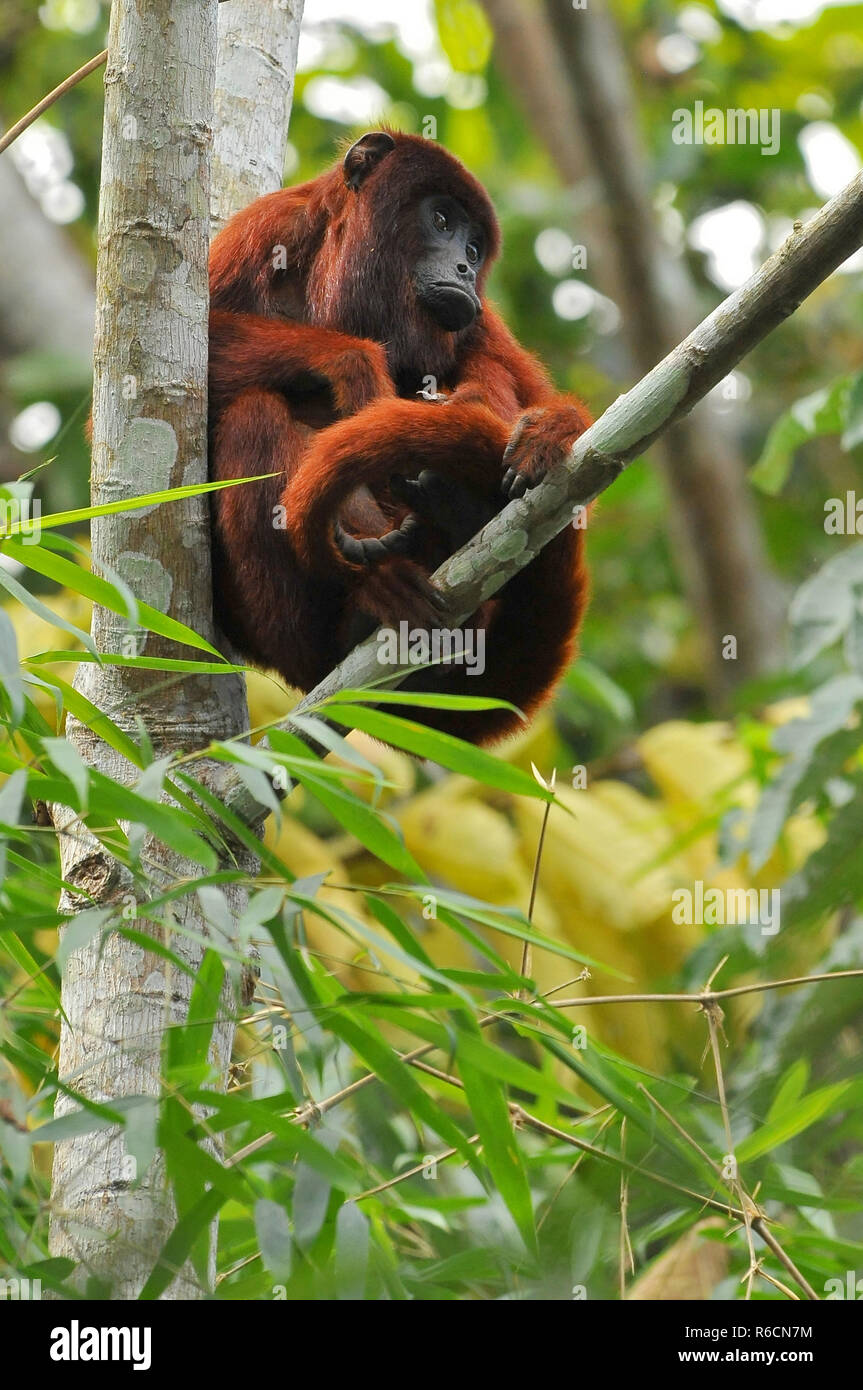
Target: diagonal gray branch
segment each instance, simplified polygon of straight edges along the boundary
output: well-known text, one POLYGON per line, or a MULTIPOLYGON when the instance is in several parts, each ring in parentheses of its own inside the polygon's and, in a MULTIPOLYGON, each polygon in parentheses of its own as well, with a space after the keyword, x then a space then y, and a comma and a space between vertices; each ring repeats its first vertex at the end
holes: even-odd
MULTIPOLYGON (((573 520, 574 510, 592 501, 616 479, 628 462, 645 451, 668 427, 681 418, 757 344, 795 311, 799 304, 863 243, 863 172, 802 227, 797 227, 785 242, 746 283, 724 301, 632 389, 618 398, 573 447, 566 461, 523 498, 507 505, 475 538, 442 565, 433 578, 448 600, 448 613, 442 624, 457 624, 475 612, 480 602, 495 593, 573 520)), ((381 680, 376 633, 356 648, 297 706, 300 711, 339 691, 381 680)), ((225 804, 249 825, 265 820, 269 810, 254 799, 238 776, 227 780, 222 789, 225 804)), ((390 666, 388 684, 395 686, 414 668, 390 666)))

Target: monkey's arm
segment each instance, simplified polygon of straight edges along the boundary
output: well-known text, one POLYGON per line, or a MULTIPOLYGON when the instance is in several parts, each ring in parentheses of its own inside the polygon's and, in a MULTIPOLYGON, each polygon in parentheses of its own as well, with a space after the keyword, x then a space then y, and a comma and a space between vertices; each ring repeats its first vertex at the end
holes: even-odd
POLYGON ((509 498, 520 496, 542 479, 552 465, 560 460, 575 440, 592 423, 589 414, 578 398, 557 392, 544 367, 522 347, 496 313, 486 307, 480 321, 476 351, 470 355, 464 372, 449 401, 453 405, 468 401, 482 402, 513 429, 503 457, 503 492, 509 498))
POLYGON ((394 387, 387 368, 385 351, 380 344, 326 329, 282 319, 271 319, 251 314, 214 310, 210 316, 210 381, 211 403, 217 413, 245 390, 260 388, 295 395, 330 386, 336 411, 339 416, 351 416, 372 400, 395 396, 394 387))

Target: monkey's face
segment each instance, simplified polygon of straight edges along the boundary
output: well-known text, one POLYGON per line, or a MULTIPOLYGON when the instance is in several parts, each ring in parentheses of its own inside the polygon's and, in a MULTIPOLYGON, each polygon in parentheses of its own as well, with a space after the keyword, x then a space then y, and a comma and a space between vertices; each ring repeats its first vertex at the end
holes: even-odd
POLYGON ((455 332, 467 328, 481 311, 481 303, 477 290, 477 276, 485 257, 486 237, 480 224, 471 219, 463 205, 451 195, 432 195, 422 199, 417 207, 419 239, 422 249, 414 268, 414 286, 418 301, 444 331, 455 332))

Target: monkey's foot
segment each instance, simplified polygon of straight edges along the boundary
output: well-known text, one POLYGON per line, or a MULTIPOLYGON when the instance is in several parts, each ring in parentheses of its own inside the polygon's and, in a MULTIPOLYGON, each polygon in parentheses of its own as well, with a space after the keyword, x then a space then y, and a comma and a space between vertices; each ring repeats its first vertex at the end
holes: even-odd
POLYGON ((395 626, 402 620, 421 628, 436 628, 446 621, 446 598, 432 583, 424 571, 412 561, 398 558, 371 570, 361 579, 355 600, 357 608, 375 619, 380 625, 395 626))
POLYGON ((409 505, 416 514, 443 533, 452 552, 460 548, 482 529, 496 512, 496 507, 460 483, 433 469, 424 469, 416 479, 394 474, 390 480, 390 490, 395 497, 409 505))

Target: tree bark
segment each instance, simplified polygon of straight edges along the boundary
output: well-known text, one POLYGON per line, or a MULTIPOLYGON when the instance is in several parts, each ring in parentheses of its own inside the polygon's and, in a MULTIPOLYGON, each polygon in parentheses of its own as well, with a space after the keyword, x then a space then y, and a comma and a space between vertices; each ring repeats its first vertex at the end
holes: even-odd
POLYGON ((214 235, 234 213, 266 193, 282 186, 285 145, 292 102, 297 50, 305 0, 276 0, 276 4, 262 4, 260 0, 231 0, 219 9, 219 49, 215 95, 216 132, 213 155, 212 228, 214 235))
MULTIPOLYGON (((217 0, 153 0, 148 8, 129 0, 113 0, 106 81, 94 369, 92 503, 205 480, 210 166, 217 39, 217 0)), ((186 1019, 192 981, 140 946, 111 933, 71 952, 64 974, 59 1075, 74 1091, 102 1102, 161 1097, 161 1043, 165 1029, 186 1019)), ((63 1138, 55 1144, 51 1232, 51 1253, 72 1257, 118 1299, 136 1298, 177 1218, 158 1151, 145 1174, 136 1174, 125 1147, 123 1128, 63 1138)), ((140 598, 213 640, 208 502, 198 498, 92 522, 93 569, 119 575, 140 598)), ((243 681, 234 675, 161 679, 151 670, 82 664, 76 685, 133 737, 142 718, 158 759, 242 734, 249 727, 243 681)), ((147 879, 134 878, 66 808, 54 806, 64 879, 76 888, 60 905, 71 913, 99 904, 121 910, 181 879, 195 880, 201 870, 148 834, 140 855, 147 879)), ((192 892, 174 905, 173 919, 158 926, 141 916, 134 925, 167 943, 195 972, 204 950, 187 932, 218 939, 221 927, 192 892)), ((192 655, 96 607, 92 627, 99 651, 128 653, 154 655, 192 655)), ((89 766, 126 783, 138 780, 139 771, 70 717, 65 732, 89 766)), ((226 990, 209 1057, 224 1085, 233 1040, 234 991, 226 990)), ((193 1299, 205 1293, 189 1264, 180 1271, 163 1297, 193 1299)), ((285 126, 278 122, 261 146, 262 169, 281 167, 285 126)), ((283 46, 290 16, 278 7, 267 7, 268 43, 283 46)), ((230 770, 223 764, 207 761, 195 773, 217 797, 230 770)), ((227 920, 236 921, 246 902, 245 889, 228 884, 221 889, 227 920)), ((78 1109, 74 1097, 58 1095, 55 1113, 58 1120, 78 1109)), ((240 866, 253 873, 255 860, 239 854, 240 866)))

